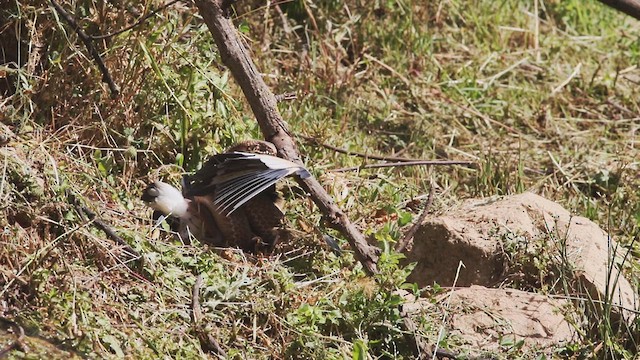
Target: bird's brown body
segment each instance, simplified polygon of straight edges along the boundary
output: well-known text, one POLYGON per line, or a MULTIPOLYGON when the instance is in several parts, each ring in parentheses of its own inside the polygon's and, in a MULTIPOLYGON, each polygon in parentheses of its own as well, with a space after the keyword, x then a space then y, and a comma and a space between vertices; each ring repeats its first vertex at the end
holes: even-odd
MULTIPOLYGON (((212 157, 198 172, 185 178, 182 201, 187 202, 186 211, 174 215, 179 219, 182 237, 191 235, 212 246, 225 246, 236 247, 249 252, 265 251, 273 247, 277 239, 278 230, 284 215, 279 205, 280 199, 274 184, 279 178, 296 173, 301 176, 308 174, 305 168, 275 157, 276 149, 272 144, 264 141, 250 140, 234 145, 222 154, 212 157), (257 156, 250 154, 263 154, 257 156)), ((156 182, 150 185, 145 191, 142 198, 152 207, 170 217, 171 207, 162 206, 157 201, 160 197, 158 189, 168 184, 156 182)))

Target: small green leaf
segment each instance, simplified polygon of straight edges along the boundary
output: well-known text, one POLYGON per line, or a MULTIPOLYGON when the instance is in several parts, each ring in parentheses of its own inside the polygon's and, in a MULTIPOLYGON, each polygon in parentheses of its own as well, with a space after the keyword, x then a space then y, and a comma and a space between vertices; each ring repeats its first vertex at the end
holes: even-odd
POLYGON ((102 153, 100 149, 95 149, 93 153, 94 160, 99 162, 100 161, 102 160, 102 153))
POLYGON ((170 226, 167 222, 163 220, 160 224, 162 228, 165 232, 169 232, 171 231, 171 227, 170 226))
POLYGON ((243 21, 239 26, 238 29, 240 32, 244 34, 248 34, 250 31, 250 29, 247 22, 243 21))
POLYGON ((117 357, 122 358, 124 357, 124 354, 121 348, 118 340, 112 335, 106 335, 102 337, 103 342, 107 344, 108 344, 111 349, 115 353, 117 357))
POLYGON ((353 343, 353 348, 352 359, 355 360, 366 360, 367 356, 367 350, 368 352, 367 346, 363 340, 359 339, 353 343))
POLYGON ((409 212, 403 211, 399 211, 398 214, 398 224, 400 227, 404 226, 412 221, 413 215, 409 212))

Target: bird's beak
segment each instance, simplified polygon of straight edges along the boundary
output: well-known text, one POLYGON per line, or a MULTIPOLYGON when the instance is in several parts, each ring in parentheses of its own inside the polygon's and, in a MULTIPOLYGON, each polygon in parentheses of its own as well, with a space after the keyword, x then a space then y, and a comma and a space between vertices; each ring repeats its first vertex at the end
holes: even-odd
POLYGON ((147 186, 147 187, 143 192, 141 198, 144 202, 149 203, 153 202, 159 194, 158 190, 154 183, 152 183, 147 186))

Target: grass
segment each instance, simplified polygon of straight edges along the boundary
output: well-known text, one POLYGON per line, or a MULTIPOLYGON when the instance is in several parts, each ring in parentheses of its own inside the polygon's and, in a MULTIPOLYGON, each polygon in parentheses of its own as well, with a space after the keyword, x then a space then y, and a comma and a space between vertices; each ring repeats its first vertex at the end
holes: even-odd
MULTIPOLYGON (((184 246, 153 227, 147 210, 137 198, 147 181, 159 177, 178 184, 181 174, 196 169, 207 156, 243 139, 262 137, 243 96, 222 64, 208 31, 189 6, 176 4, 135 29, 97 43, 114 80, 123 89, 120 99, 112 100, 98 70, 73 32, 47 6, 35 1, 6 4, 0 10, 8 21, 1 34, 21 38, 14 64, 0 65, 15 88, 0 103, 0 120, 14 132, 3 147, 1 193, 3 201, 0 289, 2 315, 17 320, 30 335, 44 337, 62 349, 88 357, 203 357, 190 320, 191 289, 197 274, 204 274, 202 301, 208 330, 233 358, 412 358, 400 326, 395 289, 403 286, 408 269, 398 265, 397 254, 386 250, 377 283, 366 276, 349 251, 337 256, 322 240, 323 231, 334 235, 344 250, 347 242, 323 226, 319 212, 291 186, 285 190, 288 203, 287 225, 294 234, 273 259, 252 259, 233 253, 226 257, 196 246, 184 246), (122 252, 68 203, 66 193, 74 192, 144 257, 141 262, 124 265, 122 252), (144 279, 128 269, 130 264, 144 279)), ((384 249, 392 248, 417 210, 405 207, 408 201, 438 186, 434 209, 441 212, 467 198, 534 191, 595 222, 632 253, 625 273, 637 285, 637 242, 632 241, 640 226, 640 178, 638 174, 638 92, 640 47, 638 23, 594 1, 475 1, 423 2, 404 0, 369 3, 352 0, 318 2, 295 0, 280 4, 281 13, 258 2, 240 3, 234 18, 270 88, 277 94, 296 92, 298 99, 278 104, 293 133, 316 137, 319 141, 354 151, 430 159, 475 160, 477 167, 379 169, 335 174, 330 169, 362 165, 363 159, 346 156, 299 139, 300 149, 310 169, 323 180, 350 218, 384 249)), ((77 17, 85 31, 107 33, 124 27, 158 3, 69 1, 62 5, 77 17)), ((607 321, 595 336, 585 332, 574 354, 596 349, 600 358, 634 357, 635 349, 625 348, 632 335, 617 332, 607 321)), ((430 343, 437 342, 439 314, 417 320, 430 343)), ((544 280, 546 267, 533 275, 544 280)), ((514 350, 508 358, 528 355, 514 350)))

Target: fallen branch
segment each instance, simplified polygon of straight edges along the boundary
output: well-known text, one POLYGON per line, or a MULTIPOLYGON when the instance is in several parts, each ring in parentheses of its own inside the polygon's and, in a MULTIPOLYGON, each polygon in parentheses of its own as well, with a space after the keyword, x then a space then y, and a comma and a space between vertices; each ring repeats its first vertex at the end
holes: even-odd
POLYGON ((471 165, 475 163, 468 161, 459 161, 437 160, 417 160, 414 161, 386 163, 370 164, 366 164, 359 166, 350 167, 331 170, 331 172, 341 172, 354 171, 362 169, 382 168, 391 167, 418 166, 440 166, 463 165, 471 165))
POLYGON ((227 356, 225 351, 220 346, 216 339, 203 329, 201 325, 202 315, 202 311, 199 300, 200 290, 203 280, 202 275, 198 275, 192 291, 192 318, 194 330, 199 340, 202 350, 225 359, 227 356))
POLYGON ((24 330, 21 326, 14 321, 4 317, 0 317, 0 321, 4 323, 8 326, 13 328, 16 335, 16 339, 0 351, 0 358, 3 358, 9 354, 13 350, 18 349, 25 353, 29 353, 29 348, 23 341, 25 335, 24 330))
MULTIPOLYGON (((195 0, 200 14, 211 32, 219 50, 222 61, 230 70, 234 78, 241 88, 251 107, 266 140, 272 142, 278 150, 279 155, 286 159, 302 165, 301 158, 294 141, 286 127, 282 117, 278 112, 276 99, 265 83, 237 34, 237 30, 233 24, 225 15, 227 8, 224 1, 218 0, 195 0)), ((355 256, 362 264, 365 270, 370 274, 378 273, 376 265, 378 258, 379 249, 368 244, 365 238, 337 206, 315 177, 311 176, 305 179, 297 179, 301 186, 308 192, 327 220, 330 226, 340 232, 346 237, 354 251, 355 256)))
POLYGON ((635 18, 640 20, 640 0, 598 0, 601 2, 615 9, 635 18))
POLYGON ((131 247, 127 242, 118 235, 113 228, 100 218, 91 210, 78 199, 75 195, 70 192, 68 194, 69 201, 76 209, 81 215, 86 217, 88 221, 91 221, 97 228, 101 230, 111 239, 120 245, 127 252, 134 258, 140 258, 141 256, 138 252, 131 247))
POLYGON ((74 30, 96 62, 103 76, 102 81, 108 84, 111 94, 112 99, 116 99, 119 95, 120 90, 113 80, 99 53, 93 45, 91 38, 83 31, 73 17, 68 13, 54 0, 50 0, 52 5, 65 22, 74 30))
POLYGON ((397 244, 395 248, 395 252, 402 252, 413 238, 425 219, 433 202, 433 196, 436 188, 432 185, 426 203, 420 216, 405 235, 397 244))
POLYGON ((301 137, 311 144, 320 146, 334 151, 340 153, 353 156, 361 157, 367 159, 402 162, 421 161, 418 159, 414 159, 398 157, 377 155, 362 153, 344 149, 328 144, 320 142, 316 138, 304 135, 296 135, 297 137, 301 137))

